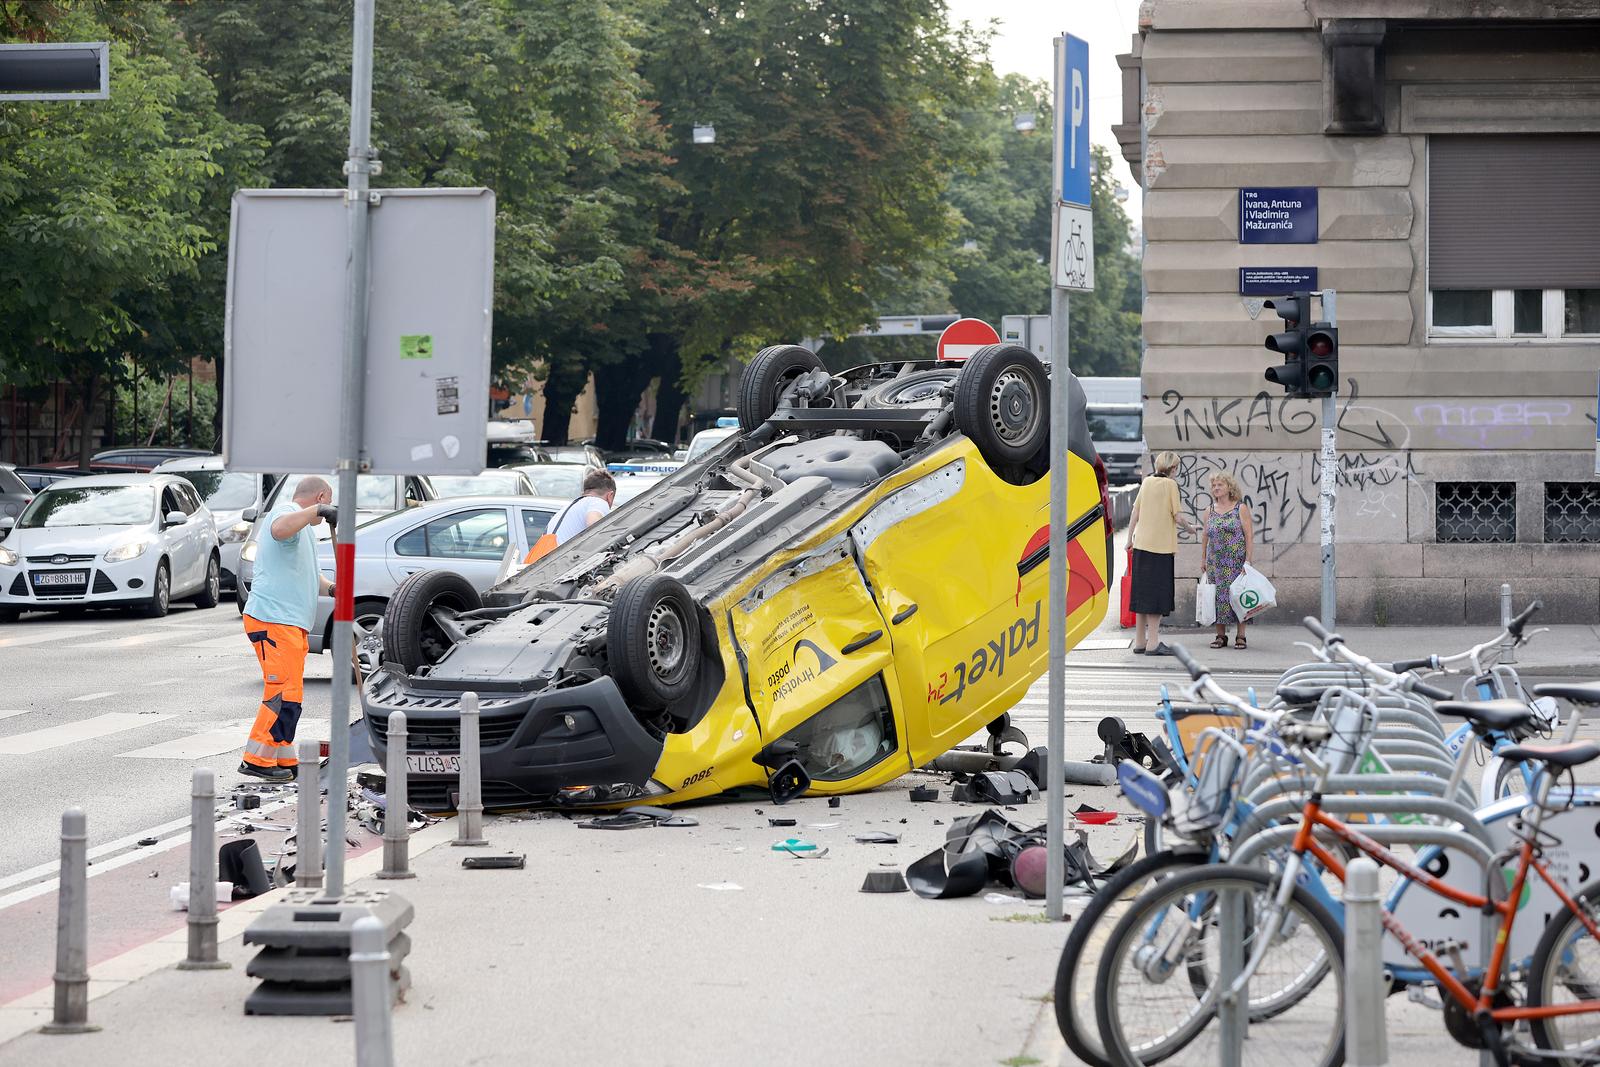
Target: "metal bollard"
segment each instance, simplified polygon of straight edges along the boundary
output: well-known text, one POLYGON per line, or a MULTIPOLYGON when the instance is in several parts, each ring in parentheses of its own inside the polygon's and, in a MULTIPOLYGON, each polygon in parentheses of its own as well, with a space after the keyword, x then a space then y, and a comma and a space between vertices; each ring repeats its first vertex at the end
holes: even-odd
POLYGON ((384 818, 384 864, 376 876, 380 879, 406 879, 416 877, 409 869, 408 786, 408 770, 406 760, 408 732, 405 712, 395 711, 389 716, 387 730, 386 791, 384 818))
MULTIPOLYGON (((1508 626, 1514 614, 1512 600, 1512 587, 1508 584, 1502 584, 1500 588, 1500 609, 1502 629, 1508 626)), ((1514 640, 1510 640, 1504 645, 1504 650, 1500 658, 1500 662, 1513 665, 1516 661, 1516 644, 1514 640)))
POLYGON ((62 815, 60 872, 59 876, 56 967, 54 977, 54 1013, 51 1021, 40 1028, 47 1034, 71 1034, 98 1031, 100 1027, 87 1022, 88 983, 87 962, 87 898, 86 815, 81 808, 70 808, 62 815))
POLYGON ((389 966, 390 956, 385 943, 385 927, 378 918, 368 915, 356 920, 351 927, 351 949, 349 957, 352 979, 352 1005, 356 1036, 356 1067, 394 1067, 391 1015, 391 1000, 389 966))
POLYGON ((295 870, 296 888, 317 889, 322 887, 322 871, 321 840, 322 828, 319 774, 320 768, 320 745, 317 741, 303 740, 297 744, 297 852, 295 870))
POLYGON ((1347 1067, 1387 1067, 1389 1061, 1386 1036, 1385 1003, 1387 989, 1382 956, 1381 898, 1378 865, 1364 855, 1352 861, 1347 870, 1343 900, 1345 913, 1346 1061, 1347 1067))
POLYGON ((226 969, 231 965, 218 959, 216 886, 217 880, 217 850, 215 836, 215 778, 213 770, 200 768, 193 771, 191 799, 190 873, 187 929, 188 935, 188 955, 177 967, 184 970, 226 969))
POLYGON ((482 846, 488 844, 483 835, 483 814, 481 779, 480 715, 478 694, 468 690, 461 695, 460 730, 460 754, 461 766, 459 799, 457 804, 458 818, 458 837, 452 844, 458 846, 482 846))

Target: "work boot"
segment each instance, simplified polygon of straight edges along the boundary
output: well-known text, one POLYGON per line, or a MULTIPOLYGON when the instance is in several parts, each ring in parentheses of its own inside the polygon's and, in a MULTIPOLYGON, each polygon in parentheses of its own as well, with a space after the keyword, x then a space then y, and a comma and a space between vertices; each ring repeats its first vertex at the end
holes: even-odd
POLYGON ((242 761, 238 769, 239 773, 272 782, 288 782, 293 780, 294 774, 291 769, 282 767, 262 767, 250 764, 242 761))

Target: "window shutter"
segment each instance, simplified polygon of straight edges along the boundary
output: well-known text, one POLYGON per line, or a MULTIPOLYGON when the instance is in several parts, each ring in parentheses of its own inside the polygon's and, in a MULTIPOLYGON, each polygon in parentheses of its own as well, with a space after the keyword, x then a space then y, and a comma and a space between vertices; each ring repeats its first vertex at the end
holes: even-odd
POLYGON ((1530 135, 1526 136, 1431 136, 1428 151, 1428 233, 1429 287, 1435 289, 1600 288, 1600 135, 1530 135))

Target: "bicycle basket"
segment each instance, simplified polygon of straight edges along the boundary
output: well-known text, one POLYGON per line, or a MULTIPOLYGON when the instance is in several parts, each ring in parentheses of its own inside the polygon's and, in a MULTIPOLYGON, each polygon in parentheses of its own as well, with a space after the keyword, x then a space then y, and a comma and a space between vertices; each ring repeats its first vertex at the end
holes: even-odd
POLYGON ((1245 753, 1243 746, 1228 732, 1214 727, 1203 730, 1194 745, 1187 791, 1174 790, 1173 819, 1174 828, 1186 835, 1217 828, 1224 823, 1231 808, 1245 753))

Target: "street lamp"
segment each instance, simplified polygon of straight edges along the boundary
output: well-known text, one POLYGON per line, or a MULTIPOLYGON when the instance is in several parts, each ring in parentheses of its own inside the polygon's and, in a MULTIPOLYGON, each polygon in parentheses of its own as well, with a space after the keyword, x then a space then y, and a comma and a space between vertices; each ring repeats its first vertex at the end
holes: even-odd
POLYGON ((714 126, 710 124, 695 124, 692 128, 692 140, 694 144, 713 144, 716 140, 716 132, 714 126))
POLYGON ((1013 116, 1013 127, 1016 132, 1026 134, 1034 132, 1036 125, 1036 113, 1022 112, 1013 116))

